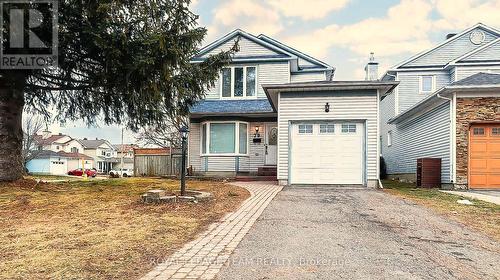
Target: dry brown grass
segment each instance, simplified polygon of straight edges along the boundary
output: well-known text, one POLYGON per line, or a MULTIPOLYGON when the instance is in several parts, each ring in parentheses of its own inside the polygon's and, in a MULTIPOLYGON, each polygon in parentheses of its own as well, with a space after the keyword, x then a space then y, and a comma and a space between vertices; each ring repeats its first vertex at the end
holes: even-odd
POLYGON ((209 202, 154 205, 145 205, 140 202, 140 195, 151 188, 157 188, 174 190, 178 188, 178 181, 161 179, 128 178, 122 179, 99 180, 53 184, 38 184, 32 180, 24 180, 14 183, 0 185, 0 279, 135 279, 146 273, 170 254, 203 230, 211 223, 219 219, 226 213, 236 209, 249 195, 246 190, 219 182, 207 181, 188 181, 188 189, 206 190, 212 192, 215 199, 209 202))
POLYGON ((394 195, 414 201, 419 204, 430 208, 445 216, 475 229, 500 241, 500 206, 495 204, 454 195, 441 192, 437 189, 416 188, 413 184, 396 182, 388 180, 384 182, 385 191, 394 195), (475 205, 465 205, 456 203, 460 199, 470 199, 475 205))

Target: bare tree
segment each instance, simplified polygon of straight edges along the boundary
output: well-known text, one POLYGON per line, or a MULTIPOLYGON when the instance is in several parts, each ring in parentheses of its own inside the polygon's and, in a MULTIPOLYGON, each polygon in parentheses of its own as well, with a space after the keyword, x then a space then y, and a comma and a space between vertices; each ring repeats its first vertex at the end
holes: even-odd
POLYGON ((37 141, 36 136, 38 133, 46 124, 45 120, 42 117, 30 114, 25 119, 23 123, 23 137, 22 154, 24 166, 26 165, 26 163, 37 156, 39 152, 38 147, 39 143, 37 141))
POLYGON ((164 121, 156 125, 143 128, 136 138, 138 142, 144 145, 150 145, 162 147, 180 147, 181 142, 181 138, 179 130, 184 126, 187 126, 188 122, 188 118, 183 114, 179 112, 181 111, 171 109, 170 111, 166 111, 164 115, 165 116, 164 121))

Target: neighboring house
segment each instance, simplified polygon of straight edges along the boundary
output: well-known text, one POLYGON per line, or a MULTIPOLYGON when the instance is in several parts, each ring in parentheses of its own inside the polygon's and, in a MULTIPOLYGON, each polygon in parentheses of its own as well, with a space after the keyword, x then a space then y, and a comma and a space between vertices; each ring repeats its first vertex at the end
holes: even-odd
POLYGON ((34 139, 38 150, 35 154, 35 158, 31 160, 27 163, 27 169, 33 173, 42 173, 58 175, 65 174, 69 171, 79 168, 86 168, 90 169, 94 167, 94 159, 82 153, 84 150, 82 145, 77 140, 70 137, 71 136, 60 134, 52 135, 50 131, 45 131, 40 135, 35 135, 34 139), (53 156, 64 160, 54 160, 48 155, 53 156), (61 173, 64 168, 65 172, 61 173))
POLYGON ((478 24, 457 34, 448 35, 447 40, 431 49, 402 62, 392 68, 383 76, 382 81, 399 81, 399 86, 381 102, 381 139, 382 153, 387 166, 387 172, 394 177, 415 180, 417 159, 426 157, 442 159, 442 173, 441 180, 445 187, 470 188, 500 188, 500 75, 494 73, 500 73, 500 31, 482 24, 478 24))
POLYGON ((139 148, 139 146, 135 144, 114 144, 113 146, 117 153, 118 162, 114 168, 117 169, 121 168, 125 169, 134 170, 134 149, 139 148), (123 157, 123 166, 121 166, 121 163, 123 157))
POLYGON ((38 153, 36 158, 31 160, 27 162, 26 167, 29 173, 34 174, 60 175, 64 175, 67 174, 68 168, 68 163, 67 158, 54 151, 48 150, 43 150, 38 153))
MULTIPOLYGON (((228 49, 239 39, 240 51, 236 53, 230 66, 222 70, 220 78, 215 87, 208 90, 206 98, 190 109, 189 164, 195 174, 231 176, 265 173, 277 168, 277 178, 281 184, 355 184, 373 186, 378 185, 379 149, 379 112, 378 107, 380 98, 395 87, 396 82, 366 81, 331 82, 335 68, 264 35, 255 36, 240 30, 236 30, 202 49, 192 62, 204 61, 209 55, 228 49)), ((367 78, 376 76, 377 64, 372 60, 367 66, 367 78)))
POLYGON ((117 152, 113 146, 107 140, 101 139, 90 140, 86 138, 80 139, 77 141, 82 145, 84 149, 83 153, 93 159, 95 163, 94 166, 98 172, 103 173, 107 173, 115 167, 119 163, 119 159, 117 157, 117 152))
POLYGON ((35 135, 34 139, 38 148, 39 152, 40 151, 44 150, 57 152, 61 151, 64 151, 64 144, 73 139, 70 136, 61 134, 61 133, 53 135, 50 131, 42 131, 44 132, 40 135, 35 135))

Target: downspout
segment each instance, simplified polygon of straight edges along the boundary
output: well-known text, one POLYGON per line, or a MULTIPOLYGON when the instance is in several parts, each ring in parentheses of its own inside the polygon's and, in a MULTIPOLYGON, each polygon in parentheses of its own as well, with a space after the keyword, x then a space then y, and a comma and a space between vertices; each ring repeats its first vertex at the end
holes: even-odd
POLYGON ((454 121, 453 114, 453 99, 451 98, 445 97, 443 96, 439 93, 437 93, 437 97, 441 99, 446 100, 450 102, 450 136, 449 134, 450 142, 450 178, 449 178, 451 183, 454 184, 454 177, 453 179, 454 169, 453 154, 455 153, 454 149, 454 145, 453 143, 454 139, 453 135, 454 131, 453 130, 453 126, 452 122, 454 121))

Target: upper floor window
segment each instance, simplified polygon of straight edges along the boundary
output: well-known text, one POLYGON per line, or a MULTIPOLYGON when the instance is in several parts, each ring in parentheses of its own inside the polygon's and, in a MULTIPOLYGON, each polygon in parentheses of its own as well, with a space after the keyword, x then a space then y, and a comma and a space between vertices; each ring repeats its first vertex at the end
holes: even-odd
POLYGON ((425 93, 430 93, 434 91, 435 89, 435 76, 430 76, 421 76, 420 87, 420 92, 425 93))
POLYGON ((72 154, 73 153, 78 153, 79 152, 78 149, 79 148, 73 147, 71 149, 72 154))
POLYGON ((388 131, 387 136, 387 146, 392 146, 393 137, 392 136, 392 131, 388 131))
POLYGON ((222 71, 222 77, 221 94, 222 98, 252 98, 256 96, 256 66, 235 66, 237 67, 224 68, 222 71))

